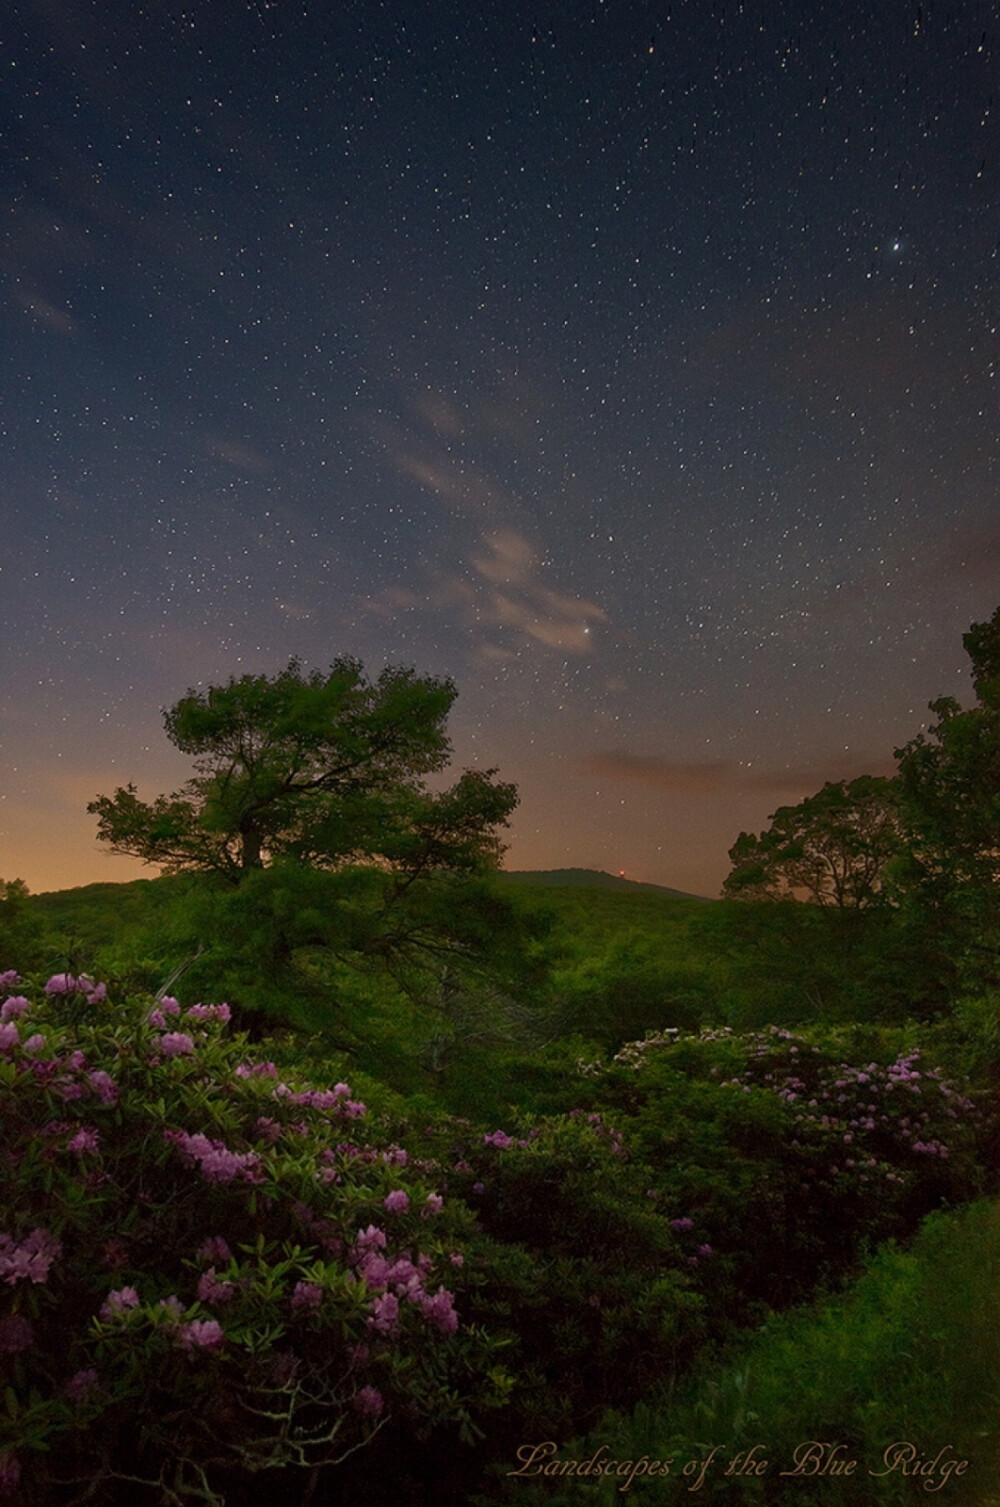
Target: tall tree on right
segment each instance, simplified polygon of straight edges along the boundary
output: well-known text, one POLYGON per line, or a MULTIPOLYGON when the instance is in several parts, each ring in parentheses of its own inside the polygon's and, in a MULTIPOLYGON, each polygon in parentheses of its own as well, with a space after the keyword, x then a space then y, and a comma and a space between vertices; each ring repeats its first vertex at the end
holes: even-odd
POLYGON ((962 640, 971 660, 975 705, 966 709, 950 696, 929 703, 937 722, 895 752, 899 762, 898 791, 908 841, 895 875, 901 897, 922 912, 957 968, 959 983, 976 988, 1000 982, 1000 607, 988 622, 973 624, 962 640))
POLYGON ((828 782, 822 790, 793 806, 782 807, 772 814, 770 827, 758 836, 743 832, 728 853, 734 867, 724 883, 725 897, 754 900, 801 899, 842 910, 864 909, 882 904, 887 867, 899 848, 900 834, 893 781, 862 775, 851 782, 828 782))

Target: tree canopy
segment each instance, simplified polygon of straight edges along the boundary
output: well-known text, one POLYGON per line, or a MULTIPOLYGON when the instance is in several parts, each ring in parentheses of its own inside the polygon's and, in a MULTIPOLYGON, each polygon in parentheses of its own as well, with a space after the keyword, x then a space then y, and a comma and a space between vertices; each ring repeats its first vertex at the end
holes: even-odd
POLYGON ((296 859, 317 868, 334 869, 360 862, 377 863, 411 879, 436 870, 469 872, 496 865, 503 849, 498 835, 518 801, 515 786, 495 781, 495 770, 469 770, 445 792, 429 792, 424 778, 446 767, 452 750, 444 727, 457 692, 451 680, 419 675, 412 669, 386 668, 372 681, 355 658, 341 657, 324 673, 305 674, 296 659, 275 676, 245 675, 201 691, 191 690, 164 714, 167 735, 177 748, 194 757, 196 774, 177 792, 142 801, 133 783, 92 801, 87 810, 98 817, 98 836, 113 852, 138 857, 169 872, 192 871, 223 875, 234 883, 279 858, 296 859))
POLYGON ((976 973, 994 981, 998 972, 995 960, 1000 929, 1000 607, 987 622, 973 624, 962 640, 971 660, 975 705, 964 709, 952 696, 929 703, 937 721, 898 750, 900 798, 909 838, 900 877, 902 889, 943 932, 976 973))
POLYGON ((863 775, 850 782, 827 782, 821 791, 793 806, 780 807, 769 819, 772 825, 758 836, 743 831, 728 854, 734 866, 723 887, 728 898, 773 899, 804 897, 817 904, 842 909, 870 907, 883 899, 887 866, 901 846, 901 830, 894 782, 884 778, 863 775))

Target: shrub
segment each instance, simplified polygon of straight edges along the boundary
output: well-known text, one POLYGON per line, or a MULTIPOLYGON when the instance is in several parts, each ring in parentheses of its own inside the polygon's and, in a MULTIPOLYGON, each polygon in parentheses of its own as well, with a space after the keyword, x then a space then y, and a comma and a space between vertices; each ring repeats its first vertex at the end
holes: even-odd
MULTIPOLYGON (((468 1212, 440 1195, 403 1148, 381 1141, 346 1083, 319 1089, 281 1080, 274 1064, 248 1058, 245 1040, 228 1038, 226 1005, 183 1008, 173 999, 111 1008, 103 985, 64 973, 40 988, 9 994, 0 1008, 0 1210, 0 1344, 9 1381, 0 1422, 0 1497, 35 1504, 120 1501, 123 1480, 133 1501, 220 1503, 281 1471, 282 1495, 338 1464, 387 1426, 414 1435, 445 1426, 472 1440, 483 1410, 503 1403, 510 1385, 485 1334, 463 1322, 462 1242, 471 1232, 468 1212)), ((8 971, 0 985, 13 992, 20 982, 8 971)))
POLYGON ((710 1297, 721 1327, 747 1321, 746 1302, 780 1308, 807 1295, 817 1280, 834 1280, 851 1270, 870 1243, 909 1233, 932 1208, 976 1196, 985 1186, 980 1154, 991 1133, 991 1117, 979 1097, 950 1081, 896 1033, 816 1031, 795 1033, 775 1028, 739 1035, 727 1029, 689 1036, 669 1034, 630 1044, 603 1070, 590 1063, 580 1079, 595 1108, 614 1115, 625 1131, 634 1157, 647 1165, 660 1208, 691 1223, 688 1241, 709 1244, 719 1257, 699 1270, 699 1284, 710 1297))
POLYGON ((566 1115, 507 1121, 508 1129, 480 1130, 455 1120, 437 1129, 442 1186, 465 1200, 474 1211, 484 1238, 478 1250, 489 1271, 489 1288, 479 1294, 481 1320, 511 1336, 519 1383, 508 1422, 519 1430, 545 1422, 550 1429, 578 1428, 600 1408, 636 1399, 690 1356, 701 1328, 700 1304, 691 1289, 687 1256, 671 1223, 648 1198, 645 1169, 632 1165, 621 1133, 599 1115, 575 1110, 566 1115))

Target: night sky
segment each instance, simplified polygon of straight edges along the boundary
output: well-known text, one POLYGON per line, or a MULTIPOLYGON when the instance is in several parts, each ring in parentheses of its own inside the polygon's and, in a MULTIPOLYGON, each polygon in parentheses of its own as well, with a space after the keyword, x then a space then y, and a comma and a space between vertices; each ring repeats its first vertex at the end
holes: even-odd
POLYGON ((495 766, 521 789, 507 864, 519 868, 586 866, 716 895, 737 833, 834 779, 892 770, 892 749, 918 732, 934 695, 969 696, 962 632, 1000 604, 1000 512, 997 505, 997 16, 994 4, 858 0, 604 0, 321 0, 6 0, 0 19, 0 370, 3 788, 0 873, 39 890, 152 872, 100 851, 86 801, 134 778, 146 798, 179 786, 191 771, 163 735, 162 710, 192 686, 282 667, 292 655, 319 669, 344 652, 455 678, 454 767, 495 766))

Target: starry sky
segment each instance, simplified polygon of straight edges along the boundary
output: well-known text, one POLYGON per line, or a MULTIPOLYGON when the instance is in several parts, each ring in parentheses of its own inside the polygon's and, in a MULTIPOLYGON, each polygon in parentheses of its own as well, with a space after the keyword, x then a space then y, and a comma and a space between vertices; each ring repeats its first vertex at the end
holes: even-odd
POLYGON ((192 686, 282 667, 293 654, 317 669, 343 653, 455 678, 454 767, 494 766, 520 786, 508 867, 594 867, 707 895, 717 894, 737 835, 832 779, 892 771, 892 749, 918 732, 934 695, 969 696, 962 632, 1000 604, 1000 512, 997 505, 997 12, 982 0, 655 0, 6 0, 0 18, 0 580, 3 774, 0 873, 42 890, 151 872, 100 851, 86 801, 134 779, 145 797, 178 787, 191 770, 163 735, 162 710, 192 686))

